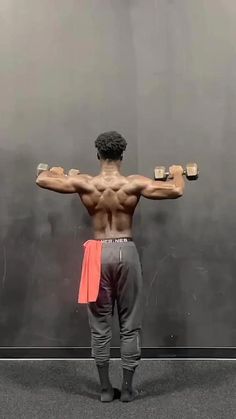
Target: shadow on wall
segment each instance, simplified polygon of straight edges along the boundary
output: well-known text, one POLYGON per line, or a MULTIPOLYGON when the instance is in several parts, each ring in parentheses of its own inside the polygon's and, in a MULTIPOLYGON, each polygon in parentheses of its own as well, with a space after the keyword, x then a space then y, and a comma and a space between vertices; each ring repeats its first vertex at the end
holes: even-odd
POLYGON ((35 186, 35 169, 38 163, 29 146, 19 146, 15 151, 1 149, 1 160, 0 171, 1 181, 0 232, 1 248, 0 259, 2 278, 0 289, 0 333, 2 346, 54 346, 61 345, 65 346, 76 337, 81 340, 81 331, 77 304, 78 280, 82 250, 81 245, 83 241, 89 237, 88 224, 88 219, 75 198, 40 190, 35 186), (74 321, 71 328, 71 317, 74 321))

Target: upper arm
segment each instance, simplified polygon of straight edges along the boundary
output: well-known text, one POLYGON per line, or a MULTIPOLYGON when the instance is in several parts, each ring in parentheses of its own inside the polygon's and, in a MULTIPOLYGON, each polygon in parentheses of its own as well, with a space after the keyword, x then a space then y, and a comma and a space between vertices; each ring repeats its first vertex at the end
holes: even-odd
POLYGON ((148 199, 156 200, 167 199, 174 199, 179 197, 182 196, 181 190, 177 187, 176 186, 173 182, 169 181, 164 182, 160 181, 156 181, 152 180, 152 179, 137 175, 133 177, 133 179, 137 186, 137 190, 139 191, 140 195, 148 199))
POLYGON ((90 186, 89 181, 91 177, 88 175, 84 175, 80 174, 75 176, 68 176, 64 175, 60 176, 54 176, 44 173, 42 173, 36 180, 37 185, 45 189, 51 190, 60 193, 68 194, 71 193, 79 193, 88 190, 90 186))

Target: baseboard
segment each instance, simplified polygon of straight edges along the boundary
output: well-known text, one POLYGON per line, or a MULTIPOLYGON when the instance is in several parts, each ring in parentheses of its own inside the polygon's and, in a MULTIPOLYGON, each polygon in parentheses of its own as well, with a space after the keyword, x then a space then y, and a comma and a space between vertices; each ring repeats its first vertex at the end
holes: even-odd
MULTIPOLYGON (((155 347, 157 348, 144 347, 142 350, 142 358, 182 359, 192 358, 197 359, 236 359, 236 347, 201 347, 193 347, 189 348, 185 347, 155 347)), ((87 347, 0 347, 0 359, 78 359, 91 358, 91 348, 87 347)), ((120 358, 120 348, 111 348, 111 358, 120 358)))

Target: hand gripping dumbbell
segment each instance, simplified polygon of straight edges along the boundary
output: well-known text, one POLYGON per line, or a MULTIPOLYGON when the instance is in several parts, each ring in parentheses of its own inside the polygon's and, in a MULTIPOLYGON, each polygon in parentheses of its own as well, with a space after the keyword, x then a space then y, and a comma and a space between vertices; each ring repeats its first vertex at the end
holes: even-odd
MULTIPOLYGON (((48 164, 40 163, 37 168, 37 176, 41 175, 39 174, 45 171, 49 171, 50 169, 49 165, 48 164)), ((68 173, 68 176, 75 176, 81 173, 80 172, 78 169, 70 169, 68 173)))
MULTIPOLYGON (((186 168, 183 173, 189 181, 197 180, 199 176, 199 172, 198 165, 195 163, 188 163, 186 166, 186 168)), ((173 179, 173 175, 172 175, 168 172, 166 170, 164 166, 157 166, 154 171, 154 176, 155 180, 159 180, 164 181, 168 179, 173 179)))

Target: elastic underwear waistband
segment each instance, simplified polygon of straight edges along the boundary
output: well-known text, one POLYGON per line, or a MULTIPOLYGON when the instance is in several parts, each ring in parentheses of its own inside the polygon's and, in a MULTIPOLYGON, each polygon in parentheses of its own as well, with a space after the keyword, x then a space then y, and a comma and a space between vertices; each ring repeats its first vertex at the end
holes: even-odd
POLYGON ((133 240, 132 238, 128 237, 123 237, 125 238, 120 238, 104 239, 99 240, 102 241, 104 243, 119 243, 132 242, 133 240))

